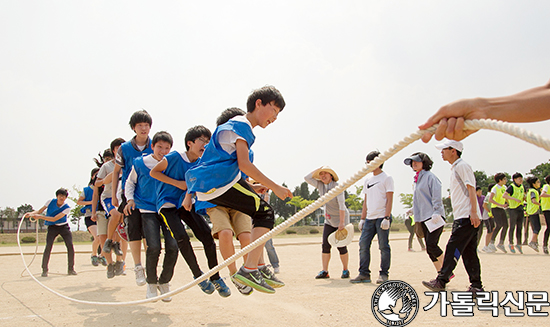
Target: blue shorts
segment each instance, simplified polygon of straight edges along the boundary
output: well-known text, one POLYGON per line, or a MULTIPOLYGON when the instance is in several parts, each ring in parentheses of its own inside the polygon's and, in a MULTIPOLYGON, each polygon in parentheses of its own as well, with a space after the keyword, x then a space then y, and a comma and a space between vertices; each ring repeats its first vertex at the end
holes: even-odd
POLYGON ((105 216, 108 217, 110 216, 110 211, 114 209, 116 210, 116 209, 112 204, 112 198, 107 198, 101 201, 102 205, 105 210, 105 216))

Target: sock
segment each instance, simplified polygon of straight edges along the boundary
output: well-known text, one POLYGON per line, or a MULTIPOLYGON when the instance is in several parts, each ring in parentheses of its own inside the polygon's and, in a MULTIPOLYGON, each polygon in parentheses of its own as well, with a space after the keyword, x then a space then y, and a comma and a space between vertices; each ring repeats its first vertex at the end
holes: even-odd
POLYGON ((250 272, 255 271, 258 269, 256 268, 249 268, 245 266, 243 266, 243 268, 245 272, 250 272))

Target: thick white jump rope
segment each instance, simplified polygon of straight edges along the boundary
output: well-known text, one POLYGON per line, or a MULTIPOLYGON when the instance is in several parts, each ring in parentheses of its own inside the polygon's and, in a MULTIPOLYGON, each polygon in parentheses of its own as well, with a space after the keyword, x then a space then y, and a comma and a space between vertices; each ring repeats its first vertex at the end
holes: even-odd
MULTIPOLYGON (((394 145, 371 162, 343 183, 331 190, 326 194, 265 234, 218 265, 205 273, 200 277, 181 287, 156 297, 147 299, 124 302, 102 302, 81 300, 72 298, 59 293, 40 282, 30 271, 24 257, 20 242, 20 232, 23 221, 21 218, 17 234, 17 239, 22 260, 26 270, 29 274, 38 284, 54 294, 64 299, 78 303, 103 306, 126 306, 154 302, 167 297, 177 294, 194 286, 205 280, 228 265, 251 251, 271 238, 279 234, 289 227, 313 212, 326 203, 360 180, 367 174, 383 163, 407 146, 420 139, 425 132, 435 133, 436 125, 426 130, 420 130, 413 133, 394 145)), ((481 129, 488 129, 502 132, 518 138, 535 145, 550 151, 550 140, 528 131, 508 123, 494 120, 466 120, 464 130, 481 129)))

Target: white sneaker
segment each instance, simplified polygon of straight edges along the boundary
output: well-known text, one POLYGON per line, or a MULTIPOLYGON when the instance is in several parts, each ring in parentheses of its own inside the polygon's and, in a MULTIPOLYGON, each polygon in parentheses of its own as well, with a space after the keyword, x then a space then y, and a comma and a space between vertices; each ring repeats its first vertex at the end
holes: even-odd
POLYGON ((494 252, 498 251, 497 250, 495 245, 493 244, 495 243, 490 243, 488 247, 494 252))
POLYGON ((493 253, 494 251, 487 246, 484 246, 481 250, 482 252, 489 253, 493 253))
POLYGON ((146 297, 147 299, 156 297, 158 296, 157 289, 157 284, 147 284, 147 290, 146 297))
MULTIPOLYGON (((165 294, 169 292, 170 292, 170 287, 169 283, 164 283, 166 284, 158 284, 158 290, 159 290, 161 295, 165 294)), ((164 302, 168 302, 172 301, 172 297, 168 297, 161 300, 164 302)))
POLYGON ((280 268, 278 267, 274 267, 273 269, 275 274, 279 274, 280 272, 280 268))
POLYGON ((146 284, 147 284, 145 276, 145 271, 144 267, 140 264, 141 265, 136 265, 134 269, 136 281, 136 283, 138 286, 142 286, 146 284))

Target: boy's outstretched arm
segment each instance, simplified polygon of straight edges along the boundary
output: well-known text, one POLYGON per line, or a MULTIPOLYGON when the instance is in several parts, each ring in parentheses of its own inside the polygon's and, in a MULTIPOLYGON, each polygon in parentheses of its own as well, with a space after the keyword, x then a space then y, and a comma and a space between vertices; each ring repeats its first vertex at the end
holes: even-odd
POLYGON ((291 191, 287 188, 277 184, 264 175, 254 164, 250 162, 249 157, 249 151, 248 147, 247 142, 242 139, 238 139, 236 142, 236 147, 237 157, 239 168, 243 173, 252 178, 256 181, 270 189, 274 192, 276 196, 283 200, 287 198, 287 197, 292 198, 293 196, 291 191))

